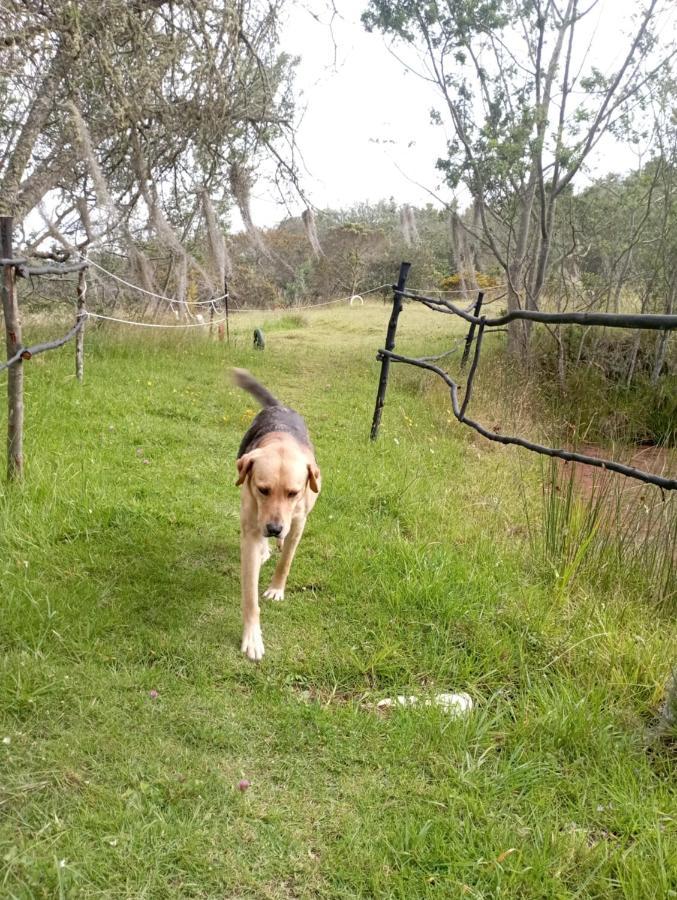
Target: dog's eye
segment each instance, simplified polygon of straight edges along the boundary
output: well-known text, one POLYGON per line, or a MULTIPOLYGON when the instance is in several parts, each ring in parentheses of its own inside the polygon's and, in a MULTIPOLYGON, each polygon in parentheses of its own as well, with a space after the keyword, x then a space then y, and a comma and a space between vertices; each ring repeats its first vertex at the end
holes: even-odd
POLYGON ((270 488, 268 487, 259 487, 258 489, 261 494, 267 497, 270 493, 270 488))
POLYGON ((296 491, 289 491, 288 493, 288 497, 291 499, 292 499, 299 495, 297 494, 300 492, 296 491))

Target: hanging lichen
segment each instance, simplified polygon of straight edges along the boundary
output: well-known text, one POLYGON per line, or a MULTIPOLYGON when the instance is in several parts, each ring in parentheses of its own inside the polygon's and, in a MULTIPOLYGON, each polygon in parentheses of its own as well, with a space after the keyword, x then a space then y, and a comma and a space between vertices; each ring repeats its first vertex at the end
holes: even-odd
POLYGON ((324 255, 319 240, 314 212, 309 206, 302 212, 302 218, 307 238, 311 246, 316 257, 319 258, 324 255))
POLYGON ((183 254, 176 259, 175 296, 178 306, 178 311, 174 309, 174 314, 178 317, 179 312, 185 318, 189 318, 188 297, 188 261, 186 256, 183 254))
POLYGON ((251 184, 249 175, 241 165, 235 161, 230 164, 229 177, 231 190, 248 236, 254 247, 270 260, 272 259, 271 255, 263 240, 259 229, 255 226, 252 218, 250 198, 251 184))
POLYGON ((202 203, 207 231, 209 249, 212 267, 217 277, 220 286, 224 284, 224 279, 232 277, 232 263, 229 256, 224 235, 217 222, 216 215, 207 190, 203 188, 202 195, 202 203))
POLYGON ((252 218, 250 201, 251 183, 250 176, 238 162, 234 161, 230 164, 229 177, 231 190, 250 241, 255 248, 270 262, 280 264, 294 279, 296 275, 294 268, 278 255, 270 250, 267 246, 260 231, 255 225, 252 218))
POLYGON ((457 213, 451 212, 451 234, 453 247, 461 289, 465 292, 469 290, 476 292, 478 289, 474 262, 467 238, 466 232, 457 213))
POLYGON ((155 274, 151 263, 145 254, 134 245, 129 238, 127 246, 128 259, 130 264, 130 272, 131 278, 134 282, 139 284, 144 290, 152 294, 157 294, 159 293, 155 279, 155 274))
POLYGON ((414 210, 410 205, 404 205, 400 211, 400 224, 401 230, 406 246, 413 247, 419 243, 419 235, 414 210))
POLYGON ((97 202, 100 208, 109 212, 113 209, 113 204, 103 172, 94 153, 92 139, 88 127, 75 103, 71 101, 68 106, 72 116, 79 145, 93 183, 97 202))

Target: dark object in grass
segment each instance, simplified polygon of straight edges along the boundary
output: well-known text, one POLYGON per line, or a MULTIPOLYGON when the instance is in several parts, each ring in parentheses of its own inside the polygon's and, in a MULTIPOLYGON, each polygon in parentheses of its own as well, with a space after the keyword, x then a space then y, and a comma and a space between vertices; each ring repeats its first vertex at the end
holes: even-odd
POLYGON ((263 333, 261 329, 255 328, 253 336, 253 344, 255 349, 264 350, 265 348, 265 338, 263 333))

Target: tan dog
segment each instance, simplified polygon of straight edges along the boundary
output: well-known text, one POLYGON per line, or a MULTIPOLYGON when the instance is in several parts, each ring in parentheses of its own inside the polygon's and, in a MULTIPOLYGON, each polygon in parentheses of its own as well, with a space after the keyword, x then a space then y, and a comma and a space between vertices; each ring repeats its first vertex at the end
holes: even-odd
POLYGON ((243 622, 244 626, 241 649, 251 660, 260 660, 265 653, 260 624, 258 590, 260 567, 270 556, 268 537, 276 537, 281 554, 265 597, 275 600, 283 600, 287 577, 309 513, 314 505, 321 486, 320 472, 304 421, 298 413, 284 406, 245 370, 233 369, 235 383, 255 397, 263 407, 246 433, 239 448, 237 461, 238 477, 236 484, 241 487, 241 581, 243 622))

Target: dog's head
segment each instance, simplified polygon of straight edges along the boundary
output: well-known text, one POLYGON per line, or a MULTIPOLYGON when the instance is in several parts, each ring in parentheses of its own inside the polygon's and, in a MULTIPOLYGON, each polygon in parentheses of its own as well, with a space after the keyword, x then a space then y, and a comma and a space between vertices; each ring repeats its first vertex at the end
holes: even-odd
POLYGON ((318 493, 320 489, 320 470, 311 455, 300 452, 298 446, 291 446, 285 441, 278 441, 265 446, 257 448, 245 454, 237 460, 238 477, 236 484, 249 492, 256 505, 257 524, 262 536, 272 536, 282 539, 288 534, 293 516, 300 504, 304 503, 307 490, 318 493))

